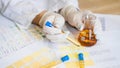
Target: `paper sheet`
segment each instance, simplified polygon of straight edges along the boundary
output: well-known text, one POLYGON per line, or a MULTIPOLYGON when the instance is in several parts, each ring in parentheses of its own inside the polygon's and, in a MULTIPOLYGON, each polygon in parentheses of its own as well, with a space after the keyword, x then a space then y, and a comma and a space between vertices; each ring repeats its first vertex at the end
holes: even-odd
MULTIPOLYGON (((18 29, 14 23, 8 20, 8 22, 4 21, 4 19, 4 18, 0 20, 3 20, 3 21, 0 22, 1 26, 0 24, 0 58, 4 57, 10 54, 16 52, 14 51, 20 50, 20 49, 25 47, 29 45, 34 42, 39 41, 37 40, 42 40, 41 31, 39 27, 33 25, 32 24, 28 30, 22 30, 18 29)), ((6 18, 5 20, 7 20, 6 18)))
MULTIPOLYGON (((31 68, 29 67, 36 68, 46 68, 46 66, 51 67, 56 66, 57 64, 53 62, 60 61, 61 61, 61 60, 57 58, 55 52, 51 49, 48 47, 44 47, 44 46, 42 47, 38 50, 22 58, 11 64, 7 66, 7 68, 11 68, 15 67, 20 68, 28 68, 26 67, 31 68)), ((57 53, 61 53, 61 57, 62 56, 68 55, 70 59, 69 62, 65 63, 65 66, 66 68, 72 66, 71 68, 75 68, 73 67, 77 68, 77 67, 79 68, 78 53, 81 53, 81 50, 84 50, 84 48, 77 48, 73 46, 75 45, 70 45, 72 46, 67 47, 69 46, 65 47, 62 47, 58 48, 59 50, 61 52, 57 52, 59 51, 57 50, 56 49, 57 53), (71 65, 72 64, 74 65, 71 65)), ((88 52, 84 51, 82 53, 84 54, 85 64, 87 66, 93 66, 94 64, 94 63, 89 57, 89 56, 88 52)))
MULTIPOLYGON (((109 15, 98 15, 100 18, 104 17, 105 21, 103 24, 104 29, 103 29, 104 31, 101 37, 101 39, 96 45, 92 47, 80 48, 77 49, 76 46, 72 46, 71 48, 72 48, 72 53, 67 51, 71 50, 71 49, 66 47, 59 47, 57 48, 61 50, 57 51, 63 55, 67 54, 72 58, 76 60, 75 58, 76 53, 83 52, 85 56, 86 54, 85 60, 91 60, 86 62, 91 63, 91 62, 95 63, 93 65, 91 64, 85 67, 88 68, 119 68, 120 66, 120 58, 119 51, 120 45, 119 47, 120 37, 120 33, 119 29, 120 29, 118 24, 120 24, 119 22, 120 22, 119 16, 109 15), (114 27, 111 27, 112 26, 114 27)), ((5 57, 0 59, 0 64, 1 68, 6 68, 4 67, 13 68, 15 66, 22 66, 22 67, 26 66, 26 68, 29 68, 33 66, 34 68, 38 66, 39 68, 39 64, 41 64, 41 59, 40 55, 42 55, 41 50, 44 49, 45 47, 47 55, 50 55, 50 57, 53 57, 53 53, 54 55, 54 57, 56 56, 55 55, 53 50, 53 52, 49 51, 49 49, 50 43, 45 42, 41 41, 41 42, 36 40, 40 40, 36 37, 35 39, 34 32, 32 33, 34 34, 30 34, 28 33, 30 32, 22 31, 24 34, 21 36, 16 39, 24 39, 25 36, 23 35, 26 34, 28 34, 27 37, 30 38, 32 43, 29 43, 32 45, 27 45, 23 48, 20 47, 18 51, 15 52, 17 53, 6 55, 8 56, 4 55, 4 56, 5 57), (32 61, 28 64, 24 62, 29 62, 27 61, 32 61), (32 40, 31 38, 32 35, 32 40), (36 43, 34 42, 37 41, 36 43), (47 54, 50 53, 52 54, 47 54), (32 58, 35 57, 37 58, 32 58), (42 49, 40 49, 41 47, 42 49), (38 62, 39 60, 40 62, 38 62), (23 64, 24 63, 26 64, 23 64)), ((5 48, 9 47, 8 46, 5 42, 6 42, 7 39, 4 38, 3 32, 0 32, 0 43, 4 44, 2 45, 7 45, 5 48)), ((13 35, 11 31, 14 30, 17 35, 19 35, 22 33, 18 31, 16 31, 16 28, 9 29, 7 28, 3 30, 0 30, 5 32, 9 31, 11 35, 13 35)), ((46 59, 42 60, 43 61, 48 61, 48 63, 53 61, 54 60, 58 59, 59 58, 54 59, 56 58, 50 58, 45 55, 43 56, 41 57, 46 59)), ((71 63, 69 63, 68 64, 64 64, 58 67, 61 68, 67 65, 69 66, 69 64, 71 65, 71 63)), ((0 28, 3 28, 3 25, 9 27, 4 23, 0 22, 0 23, 4 24, 1 26, 0 24, 0 28)), ((8 42, 12 37, 9 37, 10 36, 7 32, 6 34, 9 38, 8 42)), ((1 50, 3 50, 3 49, 0 49, 1 51, 0 52, 3 53, 7 53, 1 50)), ((3 47, 1 44, 0 46, 3 48, 3 47)), ((28 41, 26 37, 25 40, 27 40, 28 41)), ((16 35, 15 39, 17 37, 16 35)), ((30 30, 33 31, 35 30, 30 30)), ((38 34, 40 33, 35 33, 38 34)), ((17 40, 12 40, 15 41, 17 40)), ((5 22, 4 20, 3 22, 5 22)), ((14 24, 13 26, 15 26, 14 24)), ((9 28, 11 28, 10 26, 9 28)), ((45 64, 47 64, 46 62, 45 64)), ((4 49, 5 50, 7 49, 4 49)), ((74 67, 74 64, 73 65, 74 67)))
MULTIPOLYGON (((120 40, 119 41, 120 37, 120 30, 119 32, 120 26, 119 28, 120 20, 120 16, 116 15, 104 15, 96 14, 100 20, 101 21, 103 33, 101 33, 101 35, 96 45, 92 47, 88 47, 88 49, 86 46, 85 50, 87 51, 94 62, 96 64, 93 66, 89 66, 85 68, 116 68, 120 67, 120 60, 119 56, 120 58, 119 52, 119 48, 120 48, 119 44, 120 40)), ((75 37, 80 33, 74 28, 72 28, 69 26, 66 27, 72 32, 72 36, 73 34, 75 37)))
MULTIPOLYGON (((53 62, 51 61, 57 59, 56 57, 55 59, 55 54, 52 53, 55 53, 50 51, 53 51, 49 48, 50 44, 49 41, 47 45, 47 40, 46 39, 44 43, 43 36, 41 32, 42 31, 39 27, 32 25, 31 25, 29 29, 25 30, 18 29, 20 28, 18 27, 12 22, 2 17, 0 18, 4 21, 0 22, 1 26, 0 24, 0 44, 1 42, 0 49, 0 64, 1 68, 5 68, 6 67, 11 68, 18 67, 16 68, 24 67, 22 68, 27 67, 32 67, 36 68, 41 66, 50 62, 53 62), (48 45, 49 43, 49 47, 48 45)), ((74 47, 58 47, 59 51, 63 54, 60 54, 63 56, 67 54, 66 51, 67 53, 68 51, 71 58, 76 58, 77 60, 77 57, 73 57, 74 55, 74 53, 71 53, 71 49, 69 48, 74 48, 73 50, 77 49, 75 47, 77 46, 71 45, 74 47)), ((88 58, 88 53, 84 52, 85 55, 86 53, 86 58, 88 58)), ((88 59, 87 61, 91 61, 91 62, 93 61, 88 59)), ((81 47, 80 49, 82 49, 81 47)))

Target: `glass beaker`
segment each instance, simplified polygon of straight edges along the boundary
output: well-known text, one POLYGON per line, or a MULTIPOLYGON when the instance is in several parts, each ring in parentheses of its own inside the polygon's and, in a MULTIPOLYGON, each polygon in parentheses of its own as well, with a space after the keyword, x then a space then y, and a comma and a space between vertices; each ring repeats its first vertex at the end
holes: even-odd
POLYGON ((88 14, 84 16, 83 19, 84 27, 82 31, 80 31, 78 38, 78 40, 82 46, 91 46, 95 45, 97 41, 96 36, 94 33, 94 25, 96 17, 94 15, 88 14))

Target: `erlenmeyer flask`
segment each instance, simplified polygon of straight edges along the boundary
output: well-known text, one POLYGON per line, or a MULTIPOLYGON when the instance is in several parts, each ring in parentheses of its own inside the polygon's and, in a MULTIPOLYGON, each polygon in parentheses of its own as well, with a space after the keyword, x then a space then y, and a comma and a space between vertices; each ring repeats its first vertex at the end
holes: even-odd
POLYGON ((91 46, 95 45, 97 41, 96 36, 94 33, 94 25, 96 17, 93 15, 89 14, 83 17, 83 19, 84 27, 82 31, 80 31, 78 38, 78 40, 82 46, 91 46))

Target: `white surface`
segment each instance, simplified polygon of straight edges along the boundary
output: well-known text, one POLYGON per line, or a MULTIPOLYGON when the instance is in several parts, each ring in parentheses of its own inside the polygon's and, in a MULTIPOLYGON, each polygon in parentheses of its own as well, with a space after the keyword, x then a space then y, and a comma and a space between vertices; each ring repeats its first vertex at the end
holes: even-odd
POLYGON ((100 40, 97 45, 90 48, 86 48, 91 55, 91 57, 95 62, 96 66, 94 67, 90 67, 93 68, 119 68, 120 66, 120 53, 119 55, 120 49, 120 42, 119 44, 120 40, 120 35, 119 37, 120 33, 120 26, 119 28, 120 22, 120 16, 118 15, 103 15, 97 14, 98 17, 102 17, 104 18, 104 22, 103 27, 104 27, 103 31, 104 30, 102 35, 101 36, 100 40))
MULTIPOLYGON (((86 51, 88 51, 90 55, 91 59, 93 59, 95 63, 95 66, 89 67, 85 67, 88 68, 119 68, 120 66, 120 57, 119 59, 120 55, 119 53, 120 51, 120 43, 119 45, 120 39, 119 41, 120 37, 120 26, 119 28, 120 22, 120 16, 116 15, 105 15, 97 14, 97 16, 102 17, 104 18, 104 22, 103 27, 104 27, 103 31, 104 30, 99 41, 95 46, 91 47, 86 47, 86 51)), ((0 60, 0 67, 3 68, 13 62, 25 56, 31 52, 33 52, 40 48, 43 44, 44 45, 46 44, 43 42, 35 42, 37 43, 32 43, 32 44, 24 48, 17 51, 16 53, 9 55, 8 56, 1 59, 0 60), (30 46, 33 45, 34 45, 34 47, 30 46), (17 54, 17 58, 16 56, 17 54)), ((10 21, 6 19, 1 16, 0 17, 0 24, 4 25, 5 23, 6 22, 13 23, 11 22, 10 21)), ((6 27, 10 25, 13 26, 16 26, 13 24, 14 25, 9 24, 9 25, 6 25, 4 26, 6 27)), ((0 42, 2 42, 2 40, 0 40, 0 42)), ((1 47, 1 43, 0 44, 1 47)), ((47 43, 46 45, 48 45, 47 43)))

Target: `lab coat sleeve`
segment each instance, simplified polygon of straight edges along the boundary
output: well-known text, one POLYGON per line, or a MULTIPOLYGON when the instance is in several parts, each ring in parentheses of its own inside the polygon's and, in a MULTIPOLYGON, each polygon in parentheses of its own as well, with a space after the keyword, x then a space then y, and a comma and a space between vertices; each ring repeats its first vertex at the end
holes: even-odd
POLYGON ((11 20, 15 23, 22 28, 28 28, 28 27, 31 23, 35 16, 41 12, 41 11, 46 10, 47 2, 47 0, 0 0, 1 1, 0 5, 1 3, 2 7, 0 7, 1 11, 1 14, 5 16, 7 18, 11 20))
POLYGON ((71 5, 76 6, 74 7, 79 8, 78 5, 78 0, 48 0, 49 4, 48 3, 49 7, 48 5, 49 8, 48 9, 52 11, 57 11, 62 8, 66 6, 71 5))

